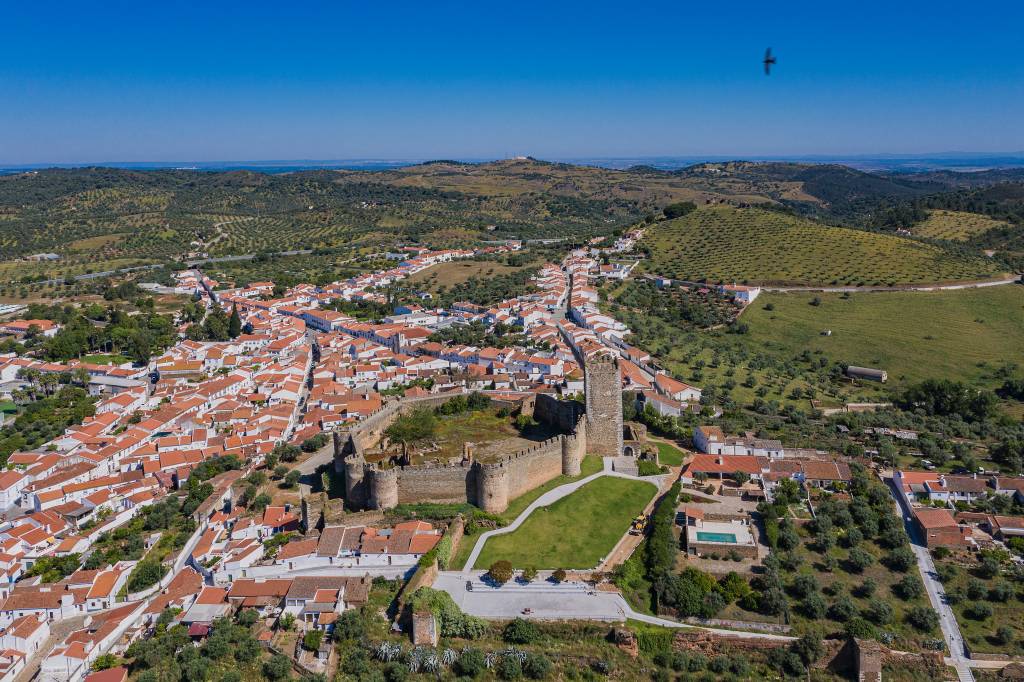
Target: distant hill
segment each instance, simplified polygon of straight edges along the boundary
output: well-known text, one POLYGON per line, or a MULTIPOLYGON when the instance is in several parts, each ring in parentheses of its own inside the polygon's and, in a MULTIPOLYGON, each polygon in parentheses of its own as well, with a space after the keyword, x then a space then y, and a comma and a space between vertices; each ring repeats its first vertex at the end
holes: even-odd
MULTIPOLYGON (((309 170, 271 174, 247 170, 217 171, 162 169, 148 171, 106 168, 52 169, 0 176, 0 261, 42 252, 57 252, 63 259, 44 268, 50 276, 97 267, 108 261, 164 262, 191 252, 215 256, 295 249, 329 249, 355 253, 397 242, 451 246, 455 234, 466 243, 505 238, 564 238, 574 243, 656 217, 669 202, 691 201, 699 206, 726 205, 741 208, 757 206, 792 212, 821 222, 891 232, 900 221, 877 224, 877 212, 896 207, 912 221, 924 218, 924 210, 910 205, 948 195, 970 206, 935 206, 990 215, 991 205, 1017 211, 1015 190, 1003 185, 1016 171, 988 171, 981 173, 869 173, 834 164, 729 162, 700 164, 668 172, 646 166, 622 170, 539 161, 530 158, 479 163, 439 160, 412 166, 374 170, 309 170)), ((24 276, 24 266, 8 268, 24 276)), ((975 248, 973 240, 958 248, 975 248)))

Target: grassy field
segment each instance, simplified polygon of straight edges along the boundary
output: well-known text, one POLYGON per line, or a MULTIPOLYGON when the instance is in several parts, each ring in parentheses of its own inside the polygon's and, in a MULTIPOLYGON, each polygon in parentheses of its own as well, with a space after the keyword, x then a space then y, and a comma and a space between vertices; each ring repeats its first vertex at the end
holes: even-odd
POLYGON ((660 223, 648 232, 644 242, 651 252, 651 259, 642 265, 648 272, 679 279, 776 284, 823 284, 861 286, 877 286, 984 279, 999 274, 998 267, 984 259, 955 256, 935 246, 893 236, 829 226, 798 217, 754 208, 742 209, 725 206, 716 206, 697 210, 680 219, 660 223))
POLYGON ((508 456, 555 435, 558 432, 542 424, 533 425, 521 432, 514 426, 510 417, 497 415, 498 408, 483 410, 476 410, 457 415, 440 417, 437 433, 434 439, 440 445, 440 449, 423 453, 426 458, 453 458, 462 455, 464 443, 473 443, 474 458, 485 461, 508 456))
POLYGON ((680 466, 686 456, 684 452, 671 443, 658 440, 654 441, 659 453, 659 462, 664 465, 673 466, 680 466))
POLYGON ((471 278, 488 279, 496 275, 511 273, 523 269, 492 261, 483 261, 464 260, 442 263, 434 266, 413 275, 408 281, 409 285, 419 287, 435 293, 441 287, 448 287, 465 282, 471 278))
POLYGON ((943 210, 931 210, 926 220, 914 226, 912 232, 918 236, 955 241, 965 241, 975 236, 994 228, 1004 226, 1005 223, 981 214, 967 212, 943 210))
POLYGON ((516 567, 532 566, 543 569, 566 568, 584 569, 596 566, 602 557, 608 554, 628 528, 630 522, 652 498, 656 491, 650 484, 611 477, 601 477, 591 482, 576 492, 534 512, 518 529, 509 534, 496 536, 487 541, 476 563, 477 567, 486 567, 496 560, 507 559, 516 567), (600 519, 601 523, 595 524, 593 519, 600 519))
POLYGON ((104 365, 115 364, 119 365, 130 361, 130 358, 122 355, 112 354, 94 354, 81 357, 83 362, 104 365))
MULTIPOLYGON (((506 511, 498 515, 508 524, 512 521, 535 500, 543 494, 559 486, 591 475, 600 471, 603 466, 602 458, 595 455, 587 455, 581 465, 581 474, 577 476, 559 476, 511 501, 506 511)), ((464 566, 481 534, 464 536, 455 555, 450 562, 450 567, 454 570, 460 569, 464 566)))
POLYGON ((890 381, 916 381, 929 377, 983 381, 991 369, 1005 363, 1024 364, 1024 287, 1016 284, 979 289, 933 292, 894 292, 853 294, 846 298, 839 294, 814 294, 792 293, 762 295, 741 317, 750 327, 749 339, 756 345, 771 344, 785 350, 784 355, 795 355, 803 350, 820 351, 834 360, 856 365, 882 368, 888 371, 890 381), (826 328, 832 331, 831 336, 821 335, 826 328), (809 304, 816 298, 820 300, 819 306, 809 304))

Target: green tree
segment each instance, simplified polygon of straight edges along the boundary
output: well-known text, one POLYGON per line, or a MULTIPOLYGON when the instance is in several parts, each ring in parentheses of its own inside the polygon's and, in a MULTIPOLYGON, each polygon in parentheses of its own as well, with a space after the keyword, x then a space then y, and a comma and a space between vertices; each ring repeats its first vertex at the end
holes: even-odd
POLYGON ((228 323, 228 336, 233 339, 237 338, 242 333, 242 323, 237 308, 237 304, 232 306, 232 311, 228 323))
POLYGON ((286 656, 280 654, 276 654, 263 663, 263 672, 265 676, 273 682, 278 680, 282 680, 289 677, 292 669, 291 662, 286 656))
POLYGON ((498 560, 491 564, 488 571, 488 575, 490 579, 499 584, 504 584, 513 578, 513 568, 510 562, 506 560, 498 560))

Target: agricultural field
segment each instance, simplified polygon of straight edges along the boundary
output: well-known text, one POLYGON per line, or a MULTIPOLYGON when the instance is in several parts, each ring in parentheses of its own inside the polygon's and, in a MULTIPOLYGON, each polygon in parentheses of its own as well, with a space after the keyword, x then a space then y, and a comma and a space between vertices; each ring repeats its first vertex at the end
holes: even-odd
POLYGON ((749 341, 754 345, 775 350, 786 358, 805 351, 820 352, 835 362, 886 369, 891 383, 913 382, 935 377, 976 382, 993 387, 999 382, 992 374, 994 369, 1009 364, 1024 365, 1024 285, 1007 285, 987 288, 933 292, 891 292, 843 294, 762 294, 740 318, 749 326, 749 341), (821 333, 831 329, 830 337, 821 333))
POLYGON ((937 209, 930 211, 927 219, 911 228, 914 235, 923 237, 953 241, 966 241, 989 230, 999 227, 1005 227, 1006 223, 981 214, 959 211, 941 210, 937 209))
POLYGON ((578 490, 546 507, 538 508, 512 533, 492 537, 485 544, 476 564, 477 568, 485 568, 497 560, 508 560, 517 568, 531 566, 541 569, 586 569, 595 567, 612 549, 629 527, 631 521, 657 492, 649 483, 606 476, 595 479, 578 490), (601 524, 591 523, 596 518, 603 519, 601 524))
POLYGON ((646 272, 676 279, 699 281, 795 285, 885 286, 986 279, 1001 274, 998 266, 984 259, 951 254, 936 246, 894 236, 826 225, 790 215, 761 209, 715 206, 699 209, 681 218, 660 223, 648 231, 642 243, 652 257, 641 265, 646 272))

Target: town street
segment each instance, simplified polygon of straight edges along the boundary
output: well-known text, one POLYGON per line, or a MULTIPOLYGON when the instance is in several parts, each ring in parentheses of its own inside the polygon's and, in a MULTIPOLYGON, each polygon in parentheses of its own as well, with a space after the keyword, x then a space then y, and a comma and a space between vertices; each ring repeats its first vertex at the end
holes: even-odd
POLYGON ((886 481, 892 494, 896 501, 897 511, 903 518, 906 531, 911 540, 910 545, 916 559, 931 605, 939 616, 939 624, 949 651, 949 662, 956 668, 960 682, 973 681, 962 637, 953 611, 946 598, 944 588, 939 580, 933 560, 913 521, 913 514, 907 501, 889 477, 886 481))

